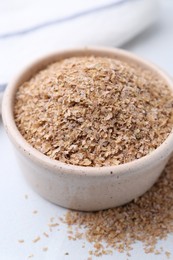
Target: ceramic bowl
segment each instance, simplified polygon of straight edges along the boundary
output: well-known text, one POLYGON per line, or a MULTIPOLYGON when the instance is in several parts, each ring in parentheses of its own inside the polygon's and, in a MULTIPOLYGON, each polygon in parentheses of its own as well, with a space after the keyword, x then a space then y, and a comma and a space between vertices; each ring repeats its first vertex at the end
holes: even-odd
POLYGON ((16 90, 24 81, 28 80, 38 71, 53 62, 74 56, 85 56, 89 55, 109 57, 136 64, 155 72, 159 78, 163 79, 173 92, 173 83, 169 77, 157 67, 130 53, 119 49, 103 48, 83 48, 64 51, 54 53, 35 61, 22 71, 8 86, 4 95, 2 107, 3 122, 7 133, 15 149, 17 157, 23 173, 27 180, 35 191, 48 200, 61 206, 72 209, 86 211, 95 211, 115 207, 127 203, 145 193, 155 182, 163 170, 173 151, 173 132, 171 132, 167 139, 154 151, 147 155, 137 160, 116 166, 94 167, 85 167, 70 165, 51 159, 38 151, 28 144, 26 140, 22 137, 15 124, 13 113, 13 107, 16 90))

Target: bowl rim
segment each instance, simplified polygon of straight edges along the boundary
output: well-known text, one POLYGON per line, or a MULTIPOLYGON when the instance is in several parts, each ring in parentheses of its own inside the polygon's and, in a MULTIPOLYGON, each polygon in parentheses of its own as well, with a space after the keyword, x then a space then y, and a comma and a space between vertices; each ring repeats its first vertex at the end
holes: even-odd
POLYGON ((55 51, 36 59, 30 63, 17 74, 15 78, 11 80, 6 89, 4 95, 2 105, 2 115, 3 121, 6 131, 15 147, 31 160, 45 168, 53 170, 55 174, 59 171, 69 175, 92 176, 100 176, 104 177, 110 175, 117 175, 121 174, 121 176, 128 173, 134 175, 142 168, 149 168, 151 164, 154 165, 158 164, 158 160, 163 160, 170 156, 173 150, 173 128, 168 136, 160 146, 150 153, 140 158, 123 164, 112 166, 93 167, 89 166, 81 166, 64 163, 58 160, 52 159, 34 148, 26 141, 19 131, 15 123, 13 115, 13 105, 15 93, 20 81, 29 73, 30 74, 29 79, 32 74, 49 64, 61 59, 79 55, 79 56, 90 55, 94 55, 98 56, 102 54, 109 57, 114 56, 120 56, 124 59, 127 59, 151 70, 158 74, 167 84, 173 93, 173 83, 171 78, 162 70, 152 63, 129 52, 118 48, 89 46, 90 47, 84 47, 55 51))

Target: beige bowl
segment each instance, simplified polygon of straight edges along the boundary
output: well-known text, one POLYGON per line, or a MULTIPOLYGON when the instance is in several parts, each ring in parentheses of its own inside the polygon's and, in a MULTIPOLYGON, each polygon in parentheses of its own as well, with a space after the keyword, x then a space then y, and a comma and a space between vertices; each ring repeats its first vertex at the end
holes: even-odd
POLYGON ((169 77, 159 69, 153 65, 127 52, 118 49, 104 48, 85 48, 54 53, 39 60, 30 65, 21 72, 8 86, 4 95, 2 108, 3 122, 8 135, 16 151, 16 154, 24 175, 35 191, 48 200, 61 206, 72 209, 87 211, 92 211, 115 207, 126 203, 146 192, 155 182, 164 168, 173 150, 173 133, 172 131, 163 144, 150 154, 140 159, 124 164, 118 166, 102 167, 85 167, 69 165, 49 158, 35 149, 27 143, 18 130, 15 124, 13 114, 13 105, 16 91, 19 85, 31 78, 34 73, 43 68, 48 64, 55 61, 74 56, 92 55, 99 56, 105 56, 118 59, 123 61, 135 63, 139 66, 147 68, 158 74, 158 77, 162 78, 173 92, 173 84, 169 77))

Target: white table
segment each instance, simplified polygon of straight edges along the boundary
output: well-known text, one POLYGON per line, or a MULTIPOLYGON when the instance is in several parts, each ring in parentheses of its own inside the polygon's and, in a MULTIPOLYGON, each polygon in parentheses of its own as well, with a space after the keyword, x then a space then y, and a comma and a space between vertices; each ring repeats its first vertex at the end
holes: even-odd
MULTIPOLYGON (((35 256, 29 259, 58 260, 64 259, 77 260, 83 260, 88 258, 88 250, 91 249, 91 245, 87 243, 85 248, 82 248, 82 241, 68 241, 65 224, 55 228, 50 233, 49 231, 48 224, 51 217, 57 218, 67 211, 46 201, 36 194, 32 190, 25 181, 18 166, 11 146, 4 131, 1 120, 0 122, 0 162, 1 166, 0 171, 1 180, 0 181, 0 260, 22 260, 27 259, 30 254, 35 256), (31 241, 39 235, 42 239, 35 244, 31 241), (43 232, 49 233, 49 238, 42 236, 43 232), (42 247, 48 247, 48 252, 43 252, 42 247), (25 242, 21 244, 17 241, 24 238, 25 242), (38 211, 38 214, 33 214, 34 209, 38 211), (64 255, 67 251, 70 255, 64 255), (27 194, 28 199, 24 198, 27 194)), ((162 1, 160 22, 132 41, 123 47, 157 64, 169 73, 173 75, 173 1, 171 0, 162 1)), ((150 260, 155 259, 162 260, 167 259, 165 255, 144 254, 141 243, 137 243, 133 249, 131 259, 135 260, 140 259, 150 260)), ((163 246, 164 250, 172 252, 171 260, 173 257, 173 236, 169 236, 168 240, 159 242, 159 246, 163 246)), ((119 254, 115 252, 113 256, 104 256, 100 259, 114 259, 123 260, 127 259, 126 254, 119 254)), ((93 257, 92 259, 99 259, 93 257)))

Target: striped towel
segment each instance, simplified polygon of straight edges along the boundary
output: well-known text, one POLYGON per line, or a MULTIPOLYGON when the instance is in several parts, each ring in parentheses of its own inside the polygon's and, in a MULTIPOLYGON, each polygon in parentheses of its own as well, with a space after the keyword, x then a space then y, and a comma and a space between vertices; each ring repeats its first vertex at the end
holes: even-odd
POLYGON ((34 59, 51 51, 72 47, 76 47, 90 45, 119 46, 132 38, 153 23, 156 18, 157 0, 89 0, 85 1, 77 0, 66 0, 62 1, 54 0, 7 0, 5 1, 0 1, 0 91, 0 99, 5 88, 11 77, 27 63, 34 59))

